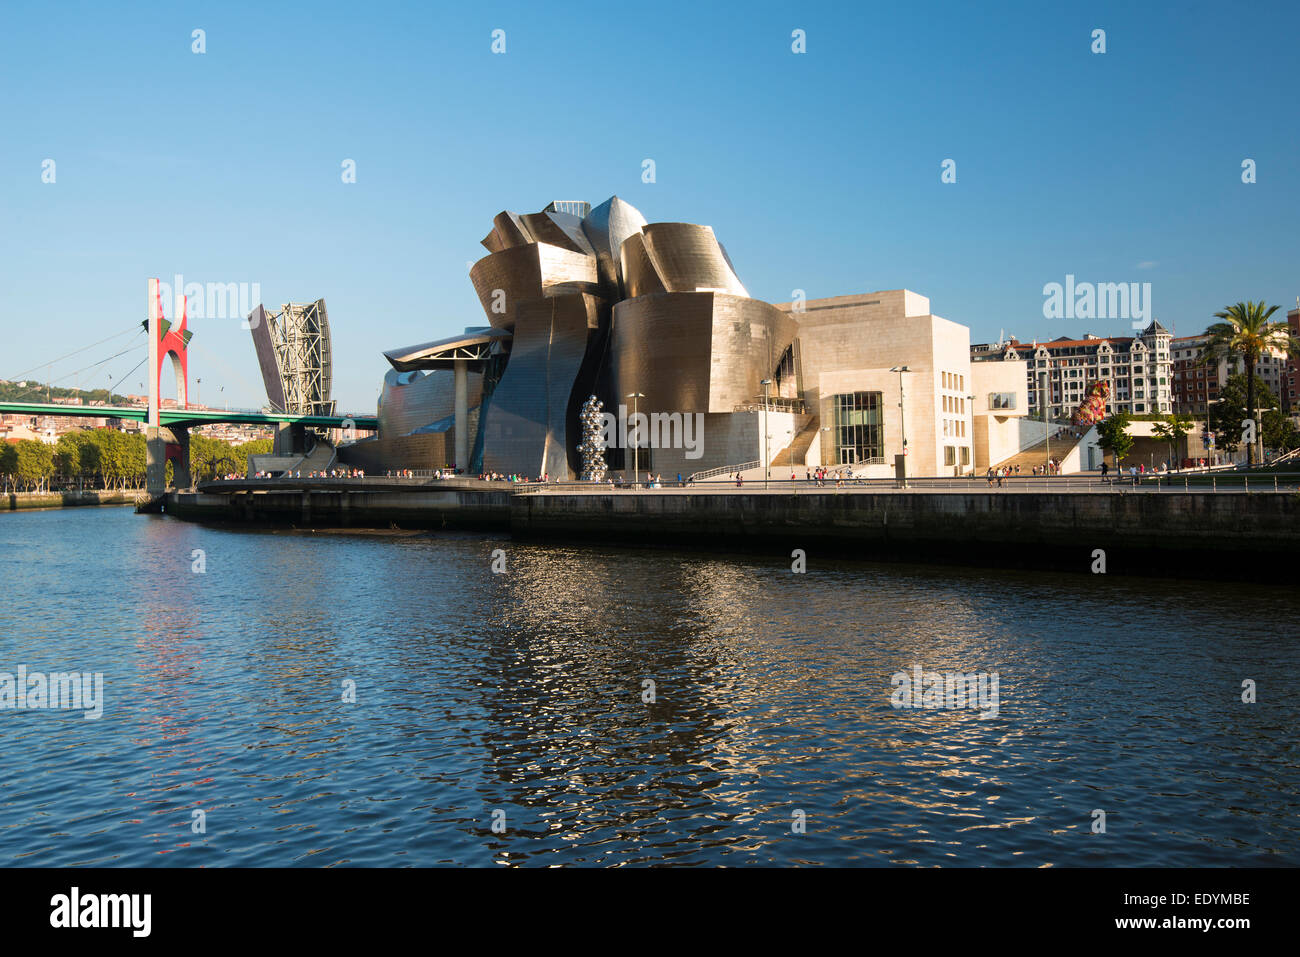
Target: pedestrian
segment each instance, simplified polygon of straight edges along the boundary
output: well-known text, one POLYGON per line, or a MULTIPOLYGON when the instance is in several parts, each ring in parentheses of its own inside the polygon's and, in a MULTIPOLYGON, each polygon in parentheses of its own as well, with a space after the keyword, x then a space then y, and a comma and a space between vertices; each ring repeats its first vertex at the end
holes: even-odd
POLYGON ((989 466, 986 473, 987 477, 987 483, 989 487, 993 487, 994 479, 994 470, 992 466, 989 466))

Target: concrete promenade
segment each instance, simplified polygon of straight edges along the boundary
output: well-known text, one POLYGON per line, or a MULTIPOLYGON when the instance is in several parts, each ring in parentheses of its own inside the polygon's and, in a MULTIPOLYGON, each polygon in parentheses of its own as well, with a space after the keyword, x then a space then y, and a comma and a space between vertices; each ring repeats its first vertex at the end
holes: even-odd
POLYGON ((112 505, 134 505, 144 494, 142 490, 129 489, 125 490, 96 490, 6 493, 0 494, 0 511, 112 505))
POLYGON ((1240 476, 1199 477, 1207 486, 1182 485, 1111 483, 1077 477, 1008 479, 1002 488, 989 488, 985 479, 913 480, 905 490, 891 481, 840 487, 803 482, 764 488, 723 483, 658 489, 571 485, 530 485, 472 480, 366 479, 258 480, 212 483, 195 492, 170 492, 164 510, 189 520, 314 528, 459 529, 507 532, 519 539, 718 548, 789 556, 793 549, 861 558, 1091 571, 1102 552, 1107 573, 1162 574, 1263 579, 1292 578, 1292 562, 1300 553, 1300 476, 1256 479, 1248 490, 1240 476))

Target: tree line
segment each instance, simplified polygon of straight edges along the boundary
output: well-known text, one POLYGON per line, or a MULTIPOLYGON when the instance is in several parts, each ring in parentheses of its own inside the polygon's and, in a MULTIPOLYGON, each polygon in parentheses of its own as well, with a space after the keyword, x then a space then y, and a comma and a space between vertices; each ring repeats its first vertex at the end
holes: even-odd
MULTIPOLYGON (((56 488, 123 489, 144 487, 146 466, 146 441, 143 433, 126 433, 111 429, 91 429, 64 433, 53 446, 33 439, 0 445, 0 479, 5 491, 44 491, 56 488)), ((270 453, 272 440, 259 440, 235 446, 228 442, 199 434, 190 434, 190 460, 193 479, 197 482, 228 474, 245 475, 248 455, 270 453)), ((170 460, 167 466, 167 482, 173 482, 173 469, 170 460)))

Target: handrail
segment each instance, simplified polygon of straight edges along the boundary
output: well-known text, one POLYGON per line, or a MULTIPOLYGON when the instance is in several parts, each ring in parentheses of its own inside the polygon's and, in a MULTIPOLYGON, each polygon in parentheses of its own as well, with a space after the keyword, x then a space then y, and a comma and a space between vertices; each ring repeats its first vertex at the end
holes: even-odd
POLYGON ((730 475, 762 467, 761 459, 755 461, 734 465, 725 466, 693 473, 687 477, 687 482, 693 482, 705 480, 717 475, 726 474, 730 475))

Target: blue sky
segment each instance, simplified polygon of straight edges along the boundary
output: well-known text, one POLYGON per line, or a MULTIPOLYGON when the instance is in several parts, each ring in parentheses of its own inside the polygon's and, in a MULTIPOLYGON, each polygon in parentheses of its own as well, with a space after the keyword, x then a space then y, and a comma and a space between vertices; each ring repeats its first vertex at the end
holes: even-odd
MULTIPOLYGON (((1297 4, 894 3, 886 4, 579 3, 43 4, 7 1, 0 9, 0 377, 9 378, 143 319, 145 279, 258 283, 267 305, 325 297, 333 323, 336 395, 344 411, 372 410, 385 367, 380 351, 444 336, 485 322, 466 271, 499 210, 537 211, 553 198, 600 201, 616 193, 656 220, 712 224, 752 295, 775 303, 803 288, 810 298, 903 287, 930 297, 934 313, 971 326, 973 340, 1128 333, 1128 321, 1044 319, 1042 286, 1052 281, 1151 282, 1155 316, 1181 334, 1197 333, 1224 304, 1251 297, 1293 307, 1300 290, 1295 232, 1300 182, 1294 51, 1300 20, 1297 4), (1256 160, 1258 182, 1241 183, 1242 159, 1256 160), (506 30, 506 54, 491 53, 492 30, 506 30), (793 29, 806 30, 807 53, 791 53, 793 29), (1106 54, 1091 53, 1093 29, 1106 30, 1106 54), (956 161, 957 183, 940 182, 943 160, 956 161), (356 161, 357 183, 341 182, 343 160, 356 161), (656 183, 641 182, 643 159, 656 161, 656 183), (206 31, 206 53, 192 53, 192 30, 206 31), (42 183, 43 160, 56 160, 56 182, 42 183)), ((235 318, 196 320, 192 369, 203 401, 255 407, 264 401, 250 337, 235 318)), ((130 370, 133 353, 58 384, 101 387, 130 370)), ((54 379, 114 352, 111 343, 53 366, 54 379)))

